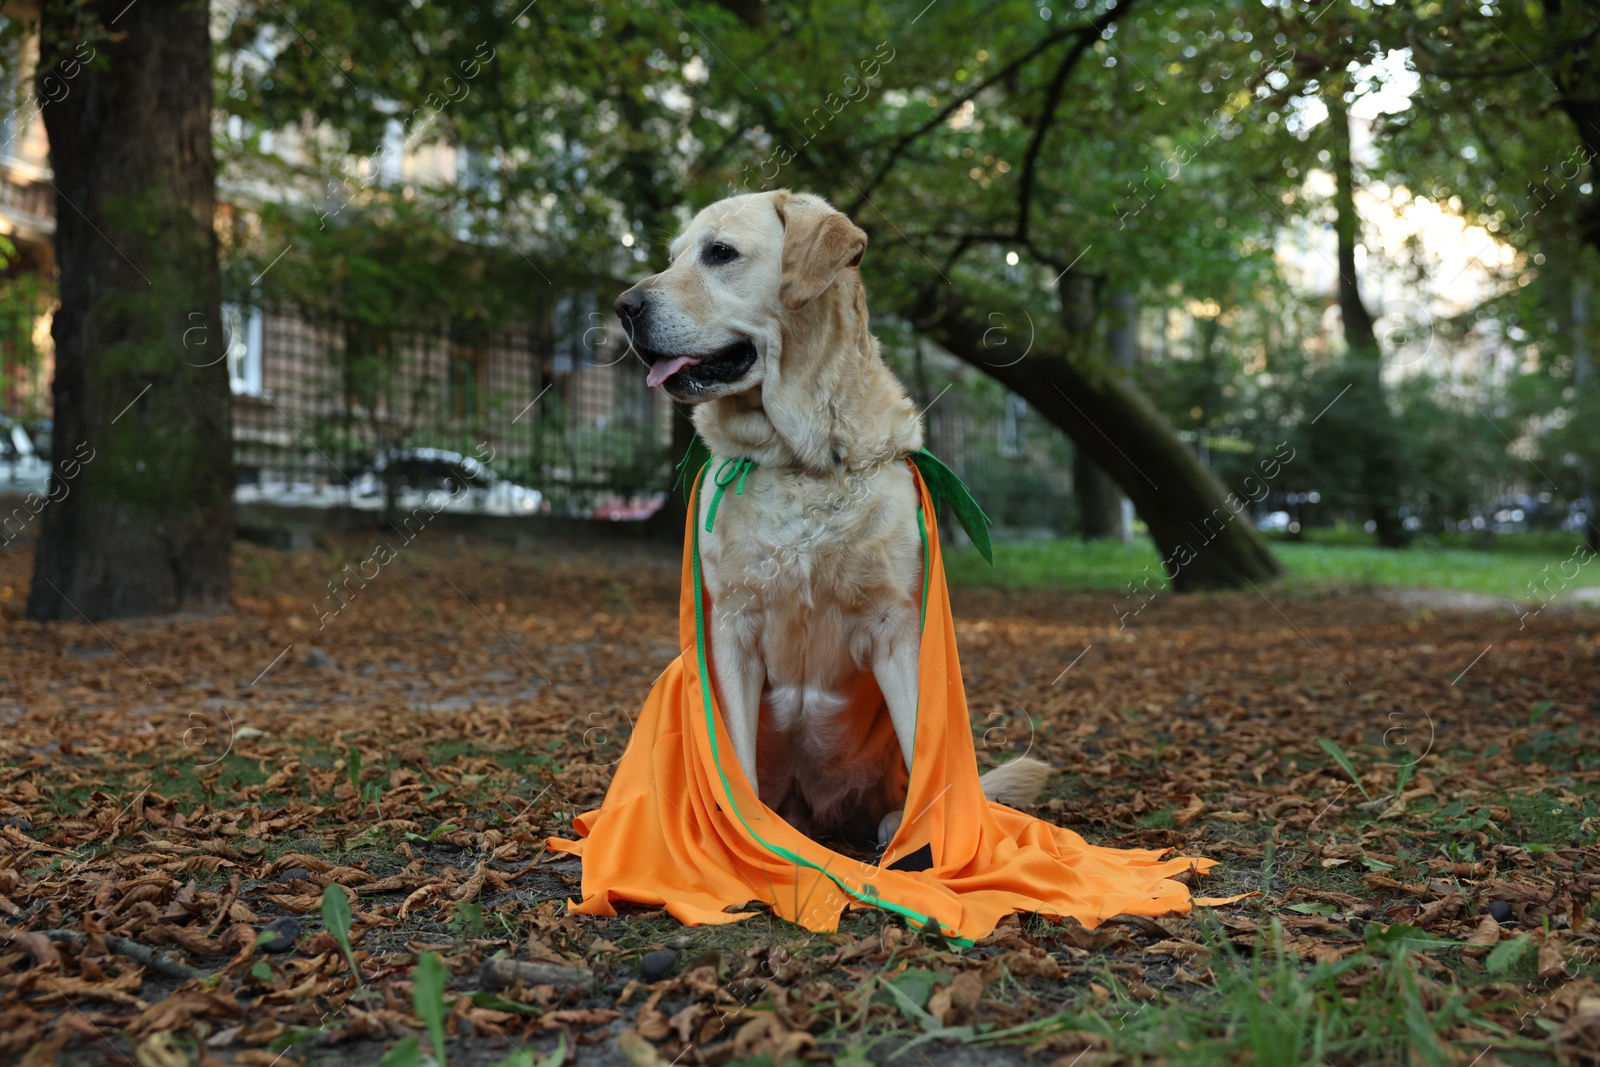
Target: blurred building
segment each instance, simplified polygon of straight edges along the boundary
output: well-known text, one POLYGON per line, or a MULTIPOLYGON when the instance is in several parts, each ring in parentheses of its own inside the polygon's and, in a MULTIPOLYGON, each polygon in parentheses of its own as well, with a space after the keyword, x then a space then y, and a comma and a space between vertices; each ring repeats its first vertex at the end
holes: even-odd
MULTIPOLYGON (((375 336, 359 323, 290 306, 223 305, 239 501, 380 507, 384 490, 376 473, 396 456, 451 453, 487 460, 504 481, 537 491, 505 497, 559 514, 639 519, 661 504, 670 475, 674 407, 663 391, 646 388, 644 368, 627 350, 609 308, 612 293, 554 287, 529 296, 524 320, 493 333, 458 322, 442 322, 431 331, 375 336), (373 354, 384 364, 382 389, 352 372, 352 365, 373 354)), ((0 276, 0 413, 30 429, 46 454, 52 366, 50 326, 56 267, 53 248, 55 198, 42 113, 51 103, 39 96, 29 61, 37 45, 23 40, 0 63, 16 79, 0 83, 7 113, 0 148, 0 232, 17 250, 0 276)), ((891 361, 928 414, 928 445, 977 486, 998 525, 1043 533, 1065 532, 1073 525, 1069 444, 1023 400, 930 346, 922 355, 891 361)), ((486 162, 435 137, 405 138, 397 121, 375 159, 344 160, 384 189, 479 184, 486 162)), ((218 179, 219 229, 247 220, 254 205, 287 198, 336 215, 341 190, 228 172, 218 179)), ((328 150, 314 127, 260 133, 261 152, 290 169, 319 172, 313 161, 328 150)), ((235 117, 218 133, 238 142, 245 132, 235 117)), ((27 475, 43 490, 47 467, 35 462, 27 475)), ((72 90, 66 83, 48 88, 47 98, 72 90)))
MULTIPOLYGON (((369 473, 385 452, 432 447, 492 458, 494 468, 541 489, 546 506, 571 514, 636 512, 650 505, 639 496, 661 482, 671 438, 671 404, 663 393, 646 388, 643 368, 618 348, 619 330, 607 329, 609 302, 590 290, 531 295, 526 321, 501 332, 487 333, 444 322, 434 331, 381 339, 389 366, 383 395, 362 395, 347 371, 351 346, 372 343, 353 324, 289 307, 223 306, 240 497, 334 504, 373 495, 369 473)), ((28 61, 37 44, 16 43, 3 66, 16 77, 0 85, 5 114, 0 135, 0 235, 13 246, 0 273, 0 415, 28 429, 44 451, 51 403, 55 204, 43 112, 58 96, 56 87, 36 86, 28 61)), ((456 183, 472 160, 445 143, 405 144, 385 151, 378 179, 386 185, 456 183)), ((247 180, 221 180, 218 191, 219 217, 246 213, 258 197, 281 196, 283 187, 257 188, 247 180)), ((291 130, 264 137, 264 147, 290 165, 305 161, 306 133, 291 130)))
POLYGON ((10 85, 0 98, 6 113, 0 123, 0 235, 11 245, 0 273, 0 411, 38 418, 47 414, 49 406, 49 297, 40 291, 40 280, 54 278, 54 190, 49 183, 48 150, 36 96, 10 85))

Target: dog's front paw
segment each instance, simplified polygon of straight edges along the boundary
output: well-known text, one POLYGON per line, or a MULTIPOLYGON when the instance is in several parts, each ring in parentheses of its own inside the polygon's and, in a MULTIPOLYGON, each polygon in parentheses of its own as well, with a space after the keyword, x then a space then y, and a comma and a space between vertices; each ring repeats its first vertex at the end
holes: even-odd
POLYGON ((898 809, 887 813, 880 822, 877 833, 877 842, 880 849, 886 849, 903 821, 903 811, 898 809))

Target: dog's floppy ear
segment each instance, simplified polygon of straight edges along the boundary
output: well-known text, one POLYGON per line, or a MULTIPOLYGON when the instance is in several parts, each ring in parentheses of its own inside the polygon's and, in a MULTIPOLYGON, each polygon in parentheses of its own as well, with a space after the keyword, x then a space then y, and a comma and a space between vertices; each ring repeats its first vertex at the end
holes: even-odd
POLYGON ((780 301, 787 310, 797 310, 810 303, 828 288, 843 269, 859 265, 867 244, 867 235, 840 212, 820 200, 796 197, 781 191, 774 200, 775 209, 785 230, 781 267, 780 301))

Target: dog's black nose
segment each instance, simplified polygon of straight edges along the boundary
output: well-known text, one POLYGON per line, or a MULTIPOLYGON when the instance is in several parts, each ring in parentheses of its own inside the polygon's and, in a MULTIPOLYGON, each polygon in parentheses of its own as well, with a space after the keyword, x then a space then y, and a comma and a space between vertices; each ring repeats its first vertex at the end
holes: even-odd
POLYGON ((633 287, 621 294, 614 303, 613 307, 618 316, 625 320, 637 319, 642 314, 644 307, 644 295, 641 289, 633 287))

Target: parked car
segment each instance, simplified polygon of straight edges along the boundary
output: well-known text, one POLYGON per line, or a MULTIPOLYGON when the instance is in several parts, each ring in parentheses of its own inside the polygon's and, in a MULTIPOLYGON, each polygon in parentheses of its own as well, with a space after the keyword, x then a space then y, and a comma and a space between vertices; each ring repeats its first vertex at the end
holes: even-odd
POLYGON ((16 482, 26 478, 42 477, 49 464, 49 422, 43 423, 44 440, 42 449, 32 432, 21 421, 0 415, 0 463, 8 468, 10 482, 16 482))
POLYGON ((629 498, 615 497, 601 501, 591 513, 594 518, 615 521, 640 521, 650 518, 664 505, 666 493, 656 493, 645 496, 634 496, 629 498))
POLYGON ((1483 510, 1488 528, 1497 533, 1521 532, 1532 529, 1559 529, 1570 514, 1569 510, 1555 504, 1551 493, 1545 492, 1535 495, 1524 493, 1504 496, 1483 510))
POLYGON ((489 507, 512 514, 530 514, 540 511, 543 500, 542 492, 500 477, 479 460, 458 452, 428 447, 391 449, 379 453, 355 480, 358 494, 368 497, 382 495, 387 477, 393 477, 400 491, 457 493, 463 488, 471 494, 470 499, 480 509, 489 507))
POLYGON ((495 479, 495 475, 477 459, 454 451, 424 447, 386 450, 378 454, 364 472, 372 474, 378 483, 372 492, 382 492, 383 481, 392 476, 400 487, 428 491, 453 491, 458 487, 470 489, 488 489, 495 479))
POLYGON ((1570 532, 1587 533, 1589 526, 1593 509, 1589 500, 1584 498, 1570 502, 1567 511, 1561 520, 1561 529, 1570 532))
POLYGON ((0 461, 13 462, 23 457, 36 455, 37 451, 30 436, 21 422, 5 416, 0 416, 0 461))
POLYGON ((48 463, 52 454, 53 426, 53 420, 48 418, 34 420, 26 425, 26 430, 32 441, 36 453, 44 463, 48 463))

